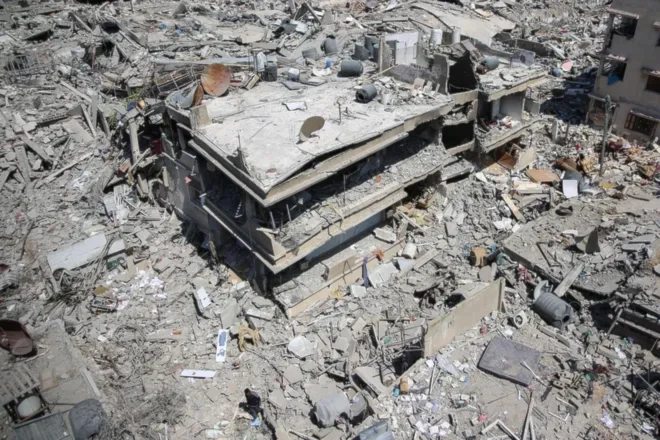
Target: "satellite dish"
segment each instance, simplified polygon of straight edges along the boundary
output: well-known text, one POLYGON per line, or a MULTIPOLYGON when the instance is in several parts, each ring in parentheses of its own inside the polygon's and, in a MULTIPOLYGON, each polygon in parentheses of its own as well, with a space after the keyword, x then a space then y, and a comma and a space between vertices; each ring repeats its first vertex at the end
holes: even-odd
POLYGON ((305 120, 302 125, 300 131, 299 135, 299 139, 303 142, 307 140, 311 137, 313 133, 323 128, 326 120, 322 117, 318 116, 314 116, 305 120))
POLYGON ((205 92, 213 96, 220 96, 224 94, 229 87, 231 76, 231 70, 223 64, 211 64, 204 69, 201 76, 201 83, 205 92))

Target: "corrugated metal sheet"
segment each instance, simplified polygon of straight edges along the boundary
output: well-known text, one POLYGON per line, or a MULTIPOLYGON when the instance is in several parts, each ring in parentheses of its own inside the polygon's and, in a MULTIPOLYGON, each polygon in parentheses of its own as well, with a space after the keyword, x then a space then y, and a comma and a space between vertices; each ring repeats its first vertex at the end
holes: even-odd
POLYGON ((16 436, 16 440, 74 440, 66 424, 64 417, 64 413, 50 414, 34 420, 26 422, 13 428, 16 436))

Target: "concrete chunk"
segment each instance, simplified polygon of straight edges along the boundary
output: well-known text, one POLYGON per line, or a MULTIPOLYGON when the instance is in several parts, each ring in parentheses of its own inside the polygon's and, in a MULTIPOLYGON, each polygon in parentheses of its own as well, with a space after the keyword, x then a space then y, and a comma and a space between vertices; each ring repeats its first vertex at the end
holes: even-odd
POLYGON ((358 334, 366 327, 367 323, 362 317, 358 317, 356 321, 353 324, 351 328, 353 332, 353 334, 358 334))
POLYGON ((162 273, 174 264, 173 261, 165 257, 166 258, 163 258, 157 263, 153 266, 154 270, 158 273, 162 273))
POLYGON ((342 353, 346 352, 349 346, 349 341, 347 338, 343 337, 338 337, 333 344, 333 348, 341 353, 342 353))
POLYGON ((239 307, 236 298, 229 298, 224 305, 224 306, 220 312, 216 312, 216 316, 219 316, 221 323, 222 329, 227 329, 231 327, 235 323, 239 307))
POLYGON ((280 388, 276 388, 270 393, 268 398, 269 402, 279 409, 286 409, 288 404, 286 397, 284 396, 284 392, 280 388))
MULTIPOLYGON (((90 263, 97 259, 106 247, 107 239, 104 234, 98 234, 60 250, 48 254, 47 260, 53 273, 59 269, 73 270, 90 263)), ((125 245, 122 239, 114 240, 107 253, 106 258, 120 253, 125 250, 125 245)))
POLYGON ((297 336, 292 339, 288 345, 288 350, 296 356, 301 359, 309 356, 314 353, 315 347, 313 343, 303 336, 297 336))
POLYGON ((391 276, 397 272, 397 270, 393 263, 389 263, 385 264, 381 264, 374 269, 368 274, 369 280, 374 287, 378 287, 384 284, 389 280, 391 276))
POLYGON ((93 140, 92 136, 87 132, 77 120, 72 119, 63 123, 62 122, 62 126, 67 133, 72 136, 72 139, 79 144, 85 145, 91 143, 93 140))
POLYGON ((377 228, 373 230, 375 237, 379 239, 380 240, 390 243, 394 243, 396 240, 396 234, 393 232, 385 229, 379 228, 377 228))
POLYGON ((252 308, 250 308, 245 311, 245 315, 268 321, 272 320, 274 316, 274 309, 266 310, 259 310, 252 308))
POLYGON ((631 243, 639 243, 650 244, 654 242, 656 238, 654 234, 647 234, 633 238, 630 242, 631 243))
POLYGON ((625 244, 622 246, 622 250, 628 252, 638 252, 642 250, 645 246, 645 243, 635 243, 632 242, 625 244))
POLYGON ((290 385, 296 384, 304 379, 303 374, 299 365, 293 364, 286 369, 283 374, 284 377, 290 385))
POLYGON ((455 237, 458 233, 457 226, 455 223, 451 222, 447 222, 446 224, 445 222, 446 233, 448 237, 455 237))
POLYGON ((361 298, 367 295, 367 289, 363 286, 355 285, 351 285, 349 288, 350 295, 356 298, 361 298))

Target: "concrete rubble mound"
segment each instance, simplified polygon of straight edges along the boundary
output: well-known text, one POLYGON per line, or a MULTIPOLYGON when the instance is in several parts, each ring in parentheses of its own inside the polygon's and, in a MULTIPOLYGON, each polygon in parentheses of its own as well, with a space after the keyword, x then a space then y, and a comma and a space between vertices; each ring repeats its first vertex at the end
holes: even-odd
POLYGON ((660 437, 660 99, 660 10, 654 0, 527 0, 435 1, 369 0, 344 2, 285 0, 275 2, 138 0, 98 1, 0 0, 0 267, 0 438, 21 440, 236 439, 312 440, 649 439, 660 437))

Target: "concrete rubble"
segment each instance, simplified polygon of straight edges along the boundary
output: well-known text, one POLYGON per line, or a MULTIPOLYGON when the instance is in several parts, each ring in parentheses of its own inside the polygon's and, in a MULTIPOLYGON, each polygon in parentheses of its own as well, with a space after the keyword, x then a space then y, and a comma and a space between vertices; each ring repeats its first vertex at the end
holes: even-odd
MULTIPOLYGON (((660 148, 651 126, 601 112, 619 125, 602 129, 600 97, 611 83, 600 77, 605 61, 625 62, 605 50, 613 34, 618 49, 633 27, 648 24, 639 0, 628 13, 625 1, 505 0, 434 2, 369 1, 361 2, 196 2, 160 0, 62 3, 6 0, 0 4, 0 217, 0 348, 1 437, 11 439, 96 439, 417 439, 655 438, 659 434, 660 244, 660 148), (261 396, 257 410, 246 403, 247 389, 261 396)), ((654 78, 660 66, 644 65, 644 72, 654 78)), ((660 29, 658 10, 648 28, 660 29)), ((640 119, 650 112, 632 109, 640 119)))

